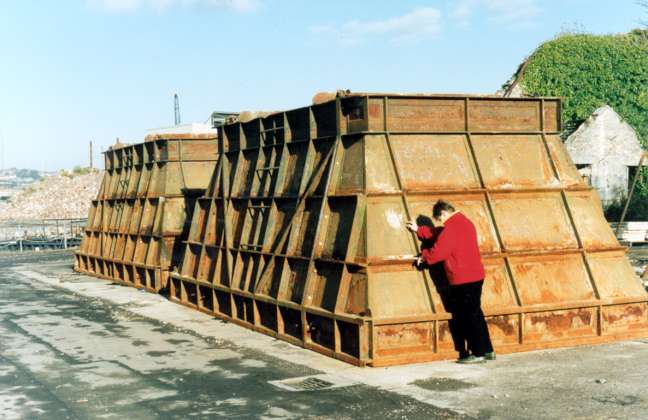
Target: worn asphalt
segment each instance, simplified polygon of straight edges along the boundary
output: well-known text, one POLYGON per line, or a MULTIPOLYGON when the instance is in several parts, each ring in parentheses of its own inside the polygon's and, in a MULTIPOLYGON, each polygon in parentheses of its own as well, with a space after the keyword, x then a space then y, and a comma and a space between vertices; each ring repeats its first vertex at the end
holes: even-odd
POLYGON ((159 296, 73 273, 71 252, 50 252, 0 255, 0 419, 171 418, 318 419, 433 419, 437 418, 564 419, 648 418, 648 338, 604 345, 541 351, 502 356, 484 365, 462 366, 448 361, 387 368, 358 368, 248 330, 170 302, 159 296))

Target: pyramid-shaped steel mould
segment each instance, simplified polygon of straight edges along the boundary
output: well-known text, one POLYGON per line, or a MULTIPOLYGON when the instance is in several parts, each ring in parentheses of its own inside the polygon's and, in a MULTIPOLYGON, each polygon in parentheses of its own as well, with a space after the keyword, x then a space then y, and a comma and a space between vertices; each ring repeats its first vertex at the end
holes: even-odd
POLYGON ((451 317, 442 304, 443 277, 438 270, 419 271, 411 265, 420 244, 404 227, 406 219, 429 216, 433 202, 441 198, 451 202, 475 222, 486 271, 483 305, 495 347, 499 353, 601 342, 648 335, 648 298, 602 214, 597 193, 584 184, 560 141, 560 101, 554 98, 512 99, 507 98, 425 95, 356 94, 246 122, 225 125, 220 132, 218 161, 208 191, 196 204, 181 270, 171 275, 170 294, 173 300, 264 333, 358 365, 390 365, 456 357, 447 321, 451 317))
POLYGON ((181 244, 187 236, 191 211, 197 197, 204 194, 214 170, 217 153, 217 135, 213 134, 160 134, 147 136, 144 142, 136 144, 117 144, 104 153, 105 163, 104 177, 97 199, 92 201, 84 237, 75 257, 75 270, 119 283, 156 292, 166 287, 171 269, 181 263, 183 254, 181 244))

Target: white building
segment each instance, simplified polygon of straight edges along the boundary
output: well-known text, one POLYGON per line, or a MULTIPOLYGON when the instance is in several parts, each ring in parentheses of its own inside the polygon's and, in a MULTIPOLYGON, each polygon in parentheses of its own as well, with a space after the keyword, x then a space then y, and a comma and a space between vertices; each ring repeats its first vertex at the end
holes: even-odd
POLYGON ((628 192, 630 173, 634 173, 642 153, 642 149, 637 135, 634 129, 626 122, 609 106, 605 105, 597 109, 565 142, 566 148, 582 176, 588 180, 590 184, 598 190, 603 205, 607 205, 626 196, 628 192))

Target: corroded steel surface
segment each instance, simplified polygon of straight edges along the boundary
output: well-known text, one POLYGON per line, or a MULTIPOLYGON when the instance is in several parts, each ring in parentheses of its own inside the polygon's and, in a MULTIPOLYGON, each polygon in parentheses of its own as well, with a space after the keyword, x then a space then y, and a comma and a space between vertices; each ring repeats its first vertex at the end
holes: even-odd
POLYGON ((307 107, 224 126, 219 135, 219 158, 207 193, 197 201, 181 269, 171 274, 170 295, 173 300, 245 326, 355 364, 377 366, 456 357, 448 327, 450 316, 443 305, 444 281, 442 270, 418 270, 411 266, 420 244, 404 225, 409 218, 429 217, 433 203, 440 197, 451 202, 475 222, 486 271, 483 304, 496 351, 507 352, 589 343, 648 335, 648 299, 604 218, 596 192, 582 183, 560 140, 560 102, 552 98, 515 99, 455 96, 353 94, 307 107))
POLYGON ((75 257, 75 269, 81 272, 156 292, 166 286, 170 270, 181 262, 182 253, 179 247, 189 227, 185 225, 196 195, 204 193, 215 166, 217 152, 215 135, 149 135, 145 142, 132 145, 115 145, 105 153, 105 174, 97 199, 92 202, 85 234, 79 250, 75 257))

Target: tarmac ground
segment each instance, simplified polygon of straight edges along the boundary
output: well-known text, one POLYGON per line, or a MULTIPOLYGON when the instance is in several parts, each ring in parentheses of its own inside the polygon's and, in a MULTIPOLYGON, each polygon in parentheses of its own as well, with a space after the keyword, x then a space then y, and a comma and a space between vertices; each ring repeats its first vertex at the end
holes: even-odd
POLYGON ((119 418, 364 419, 492 418, 501 419, 621 419, 648 418, 648 338, 602 345, 504 355, 483 365, 460 365, 447 361, 386 368, 358 368, 175 304, 160 296, 72 272, 72 254, 68 251, 47 252, 0 255, 0 419, 40 418, 53 419, 119 418))

